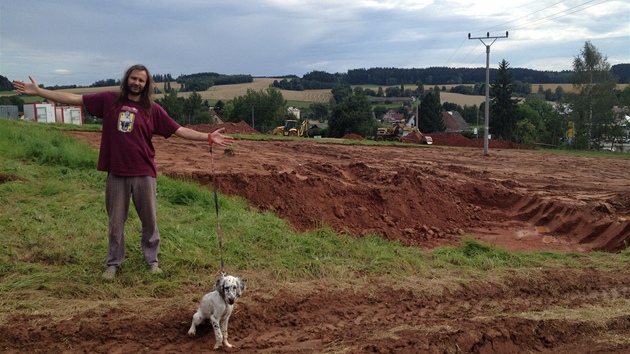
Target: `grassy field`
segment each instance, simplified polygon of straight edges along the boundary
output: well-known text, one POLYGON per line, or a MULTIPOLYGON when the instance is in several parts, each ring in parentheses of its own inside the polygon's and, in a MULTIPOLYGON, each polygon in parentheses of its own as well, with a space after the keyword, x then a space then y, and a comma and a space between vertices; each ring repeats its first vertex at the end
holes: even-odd
MULTIPOLYGON (((221 100, 225 102, 233 99, 236 97, 245 95, 248 89, 257 90, 263 90, 269 87, 276 79, 272 78, 255 78, 252 83, 214 86, 205 91, 199 93, 203 100, 207 100, 212 103, 221 100)), ((300 108, 305 108, 311 103, 322 103, 327 104, 332 97, 330 90, 316 90, 298 91, 280 90, 290 105, 300 108)), ((474 96, 442 92, 441 95, 442 101, 446 101, 462 105, 478 105, 484 100, 485 96, 474 96)), ((82 94, 104 91, 105 90, 117 90, 117 87, 103 87, 99 88, 68 89, 64 91, 82 94)), ((177 95, 185 98, 190 95, 190 92, 182 92, 177 95)), ((172 82, 171 87, 178 87, 178 83, 172 82)), ((156 98, 160 98, 164 95, 156 95, 156 98)), ((158 88, 161 88, 161 84, 157 84, 158 88)))

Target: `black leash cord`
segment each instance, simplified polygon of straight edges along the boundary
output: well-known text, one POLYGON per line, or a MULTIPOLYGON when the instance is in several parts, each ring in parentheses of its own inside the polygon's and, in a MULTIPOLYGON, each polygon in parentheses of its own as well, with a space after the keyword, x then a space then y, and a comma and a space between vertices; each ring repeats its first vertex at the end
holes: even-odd
POLYGON ((217 226, 217 231, 220 253, 220 270, 223 277, 225 274, 224 269, 223 250, 222 233, 220 225, 219 216, 218 196, 217 191, 217 187, 215 175, 215 169, 213 155, 213 149, 211 144, 209 149, 211 156, 211 171, 213 184, 214 198, 215 208, 216 212, 217 226))

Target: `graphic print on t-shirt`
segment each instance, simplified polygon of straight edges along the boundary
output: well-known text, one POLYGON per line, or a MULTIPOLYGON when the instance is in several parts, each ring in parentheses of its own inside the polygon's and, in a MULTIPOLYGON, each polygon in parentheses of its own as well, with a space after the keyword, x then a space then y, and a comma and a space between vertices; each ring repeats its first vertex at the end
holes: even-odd
POLYGON ((127 133, 133 131, 133 126, 137 111, 135 107, 123 106, 119 115, 118 128, 119 131, 127 133))

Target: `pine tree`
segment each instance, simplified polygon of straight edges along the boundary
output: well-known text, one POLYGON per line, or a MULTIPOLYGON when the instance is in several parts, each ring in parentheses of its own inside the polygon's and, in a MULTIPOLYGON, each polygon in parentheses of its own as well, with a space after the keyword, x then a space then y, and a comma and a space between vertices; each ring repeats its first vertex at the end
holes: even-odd
POLYGON ((420 104, 419 110, 418 114, 419 114, 418 128, 421 132, 431 134, 429 133, 441 132, 446 130, 442 116, 440 101, 437 97, 436 93, 432 90, 426 92, 420 104))
POLYGON ((490 88, 490 110, 489 131, 493 136, 514 142, 514 133, 516 128, 517 118, 517 106, 518 100, 513 98, 516 87, 513 81, 512 75, 509 71, 509 64, 506 60, 502 60, 497 71, 497 77, 492 84, 490 88))

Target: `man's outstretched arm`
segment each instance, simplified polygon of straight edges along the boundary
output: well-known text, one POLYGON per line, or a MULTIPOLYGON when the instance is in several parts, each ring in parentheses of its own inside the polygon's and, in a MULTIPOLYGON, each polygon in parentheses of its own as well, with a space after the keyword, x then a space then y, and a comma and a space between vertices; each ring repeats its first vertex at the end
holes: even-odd
POLYGON ((51 101, 64 104, 83 106, 83 100, 82 95, 80 95, 68 92, 47 90, 39 87, 34 79, 30 75, 29 77, 31 84, 23 81, 13 81, 13 87, 19 92, 31 96, 39 96, 51 101))
POLYGON ((207 140, 209 143, 216 144, 221 147, 226 147, 232 145, 234 141, 233 137, 221 134, 225 131, 225 128, 221 128, 209 134, 200 132, 189 128, 184 127, 180 127, 175 133, 176 136, 186 139, 192 140, 203 141, 207 140))

